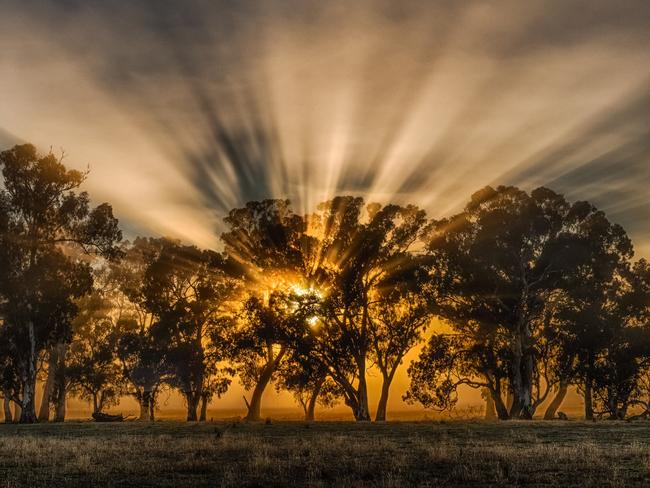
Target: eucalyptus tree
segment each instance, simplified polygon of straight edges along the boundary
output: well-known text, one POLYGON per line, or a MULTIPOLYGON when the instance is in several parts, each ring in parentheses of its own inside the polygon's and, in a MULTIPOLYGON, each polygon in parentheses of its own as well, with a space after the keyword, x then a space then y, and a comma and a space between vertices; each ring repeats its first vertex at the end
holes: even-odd
POLYGON ((432 319, 436 301, 441 290, 431 290, 425 265, 426 260, 419 256, 406 256, 400 265, 401 273, 391 273, 377 284, 373 293, 369 313, 371 322, 370 333, 373 359, 382 376, 382 387, 375 417, 375 421, 385 421, 386 417, 390 386, 398 369, 407 353, 422 340, 422 334, 432 319))
POLYGON ((247 412, 246 419, 250 421, 257 421, 261 419, 261 406, 263 394, 269 384, 277 378, 282 364, 288 357, 290 348, 287 330, 291 328, 290 323, 294 315, 285 293, 277 291, 272 291, 266 296, 250 296, 245 302, 240 315, 240 326, 233 335, 231 341, 232 346, 231 357, 233 364, 241 382, 247 391, 251 391, 250 399, 244 396, 247 412))
POLYGON ((119 330, 116 325, 111 291, 96 289, 78 301, 79 312, 73 323, 73 338, 68 348, 65 368, 71 392, 82 400, 90 402, 94 413, 102 412, 106 408, 117 405, 124 386, 124 381, 117 356, 117 346, 119 339, 119 330))
POLYGON ((262 396, 267 386, 277 375, 277 370, 289 351, 286 332, 290 322, 294 319, 287 297, 291 290, 304 284, 313 269, 309 259, 315 240, 306 234, 306 223, 304 218, 294 213, 287 200, 264 200, 257 202, 250 202, 244 207, 231 210, 224 220, 229 229, 222 234, 226 254, 241 266, 243 273, 243 287, 248 298, 243 300, 244 305, 239 315, 238 330, 234 336, 233 363, 245 388, 252 391, 250 399, 244 398, 248 412, 246 418, 252 420, 260 420, 262 396))
POLYGON ((155 262, 165 243, 165 239, 143 238, 136 238, 132 244, 124 247, 124 257, 118 262, 112 263, 110 267, 110 279, 120 293, 115 297, 113 317, 118 332, 117 356, 125 385, 125 393, 131 396, 138 402, 140 409, 139 420, 153 420, 158 393, 163 386, 169 372, 165 359, 165 345, 154 332, 155 316, 147 307, 147 298, 144 292, 144 284, 146 269, 150 263, 155 262))
POLYGON ((611 419, 621 419, 625 418, 631 406, 642 404, 648 396, 648 392, 644 390, 644 378, 650 366, 650 268, 645 260, 641 260, 626 270, 623 283, 618 287, 606 307, 601 313, 607 320, 602 322, 600 349, 592 351, 593 359, 590 378, 593 383, 593 397, 594 413, 600 416, 605 415, 611 419))
MULTIPOLYGON (((329 377, 326 367, 309 354, 308 344, 301 347, 294 347, 289 358, 280 365, 276 386, 277 391, 285 390, 291 393, 294 398, 303 410, 305 421, 314 421, 316 405, 328 408, 334 406, 341 396, 338 386, 329 377)), ((316 326, 315 316, 313 320, 308 320, 309 325, 316 326)))
MULTIPOLYGON (((373 328, 382 326, 380 322, 372 319, 373 304, 379 294, 378 289, 387 278, 400 273, 411 264, 408 258, 426 220, 424 212, 412 206, 402 207, 395 205, 364 204, 363 198, 337 197, 330 201, 320 204, 316 212, 308 217, 309 233, 318 239, 315 256, 312 278, 320 297, 317 314, 319 327, 306 327, 305 334, 311 338, 312 348, 310 353, 327 368, 329 376, 337 384, 346 404, 350 407, 356 420, 369 421, 370 415, 366 374, 373 360, 373 337, 378 345, 388 343, 379 332, 373 334, 373 328)), ((393 367, 386 362, 387 369, 393 367)))
MULTIPOLYGON (((593 227, 599 229, 600 236, 592 235, 585 242, 584 253, 592 255, 594 259, 574 271, 565 288, 560 294, 553 311, 553 325, 547 329, 558 349, 554 368, 560 382, 558 395, 565 393, 567 385, 574 384, 583 395, 586 419, 591 420, 594 416, 594 389, 600 384, 599 395, 602 399, 603 384, 610 384, 610 394, 616 389, 611 383, 617 377, 622 381, 623 368, 632 376, 643 351, 636 347, 628 348, 625 344, 631 334, 635 334, 640 341, 643 337, 629 327, 642 327, 648 320, 648 293, 643 274, 645 262, 641 261, 631 267, 629 260, 632 254, 632 248, 627 237, 619 227, 609 225, 601 214, 599 224, 593 227)), ((553 410, 559 408, 560 401, 555 398, 549 407, 550 411, 545 417, 550 418, 553 410)), ((620 384, 623 390, 627 389, 627 395, 621 391, 619 396, 628 397, 632 390, 620 384)), ((628 383, 635 383, 630 376, 628 383)))
POLYGON ((53 154, 39 155, 33 145, 25 144, 0 153, 4 189, 0 193, 3 241, 0 260, 5 264, 0 272, 0 291, 4 326, 11 328, 16 346, 17 361, 21 385, 21 422, 30 423, 36 421, 35 396, 38 356, 47 344, 69 335, 69 323, 76 313, 74 299, 86 293, 93 284, 88 268, 76 255, 68 251, 74 249, 83 253, 96 253, 113 258, 117 253, 116 243, 122 238, 109 204, 103 204, 91 209, 88 193, 77 191, 86 178, 86 173, 66 169, 61 160, 53 154))
POLYGON ((155 258, 148 263, 144 272, 142 287, 143 305, 153 316, 152 333, 164 347, 164 357, 168 370, 167 382, 182 393, 187 405, 187 421, 195 421, 199 419, 197 411, 202 400, 206 400, 213 394, 222 394, 230 382, 224 377, 225 370, 217 365, 223 364, 229 349, 225 341, 230 328, 234 323, 234 312, 233 299, 238 298, 238 277, 233 275, 226 257, 216 252, 201 250, 194 246, 182 245, 176 242, 164 240, 155 258))
POLYGON ((538 379, 542 373, 539 360, 544 355, 544 313, 559 290, 571 291, 575 275, 586 268, 596 272, 594 279, 604 279, 613 264, 626 259, 631 251, 629 240, 620 226, 611 224, 602 213, 586 202, 569 203, 560 195, 545 188, 538 188, 529 194, 514 187, 488 187, 474 194, 462 213, 433 223, 427 245, 427 252, 440 271, 434 276, 447 289, 447 295, 440 305, 440 313, 453 330, 452 336, 434 335, 419 361, 412 366, 412 397, 434 398, 444 406, 452 400, 460 383, 487 389, 492 393, 499 418, 531 418, 536 407, 548 392, 549 385, 538 379), (502 396, 506 389, 512 392, 513 402, 507 413, 502 396), (442 369, 435 373, 420 370, 436 363, 442 369))

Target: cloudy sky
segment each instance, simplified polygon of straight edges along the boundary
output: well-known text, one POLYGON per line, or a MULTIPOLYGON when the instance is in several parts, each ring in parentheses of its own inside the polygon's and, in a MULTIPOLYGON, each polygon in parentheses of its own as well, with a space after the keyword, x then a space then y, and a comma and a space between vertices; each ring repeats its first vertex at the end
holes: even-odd
MULTIPOLYGON (((650 3, 646 0, 408 1, 224 0, 208 1, 2 0, 0 23, 0 149, 21 141, 33 142, 43 151, 65 149, 68 166, 92 169, 86 186, 96 201, 110 201, 128 234, 166 234, 205 246, 216 245, 223 215, 231 208, 253 198, 291 197, 297 210, 307 210, 317 202, 338 193, 362 194, 375 201, 419 204, 435 217, 459 210, 472 192, 486 185, 515 184, 528 189, 544 184, 573 199, 589 199, 630 232, 640 256, 650 256, 650 3)), ((391 403, 396 407, 407 380, 404 374, 397 379, 391 403)), ((225 402, 241 408, 241 390, 230 391, 225 402)))
POLYGON ((405 1, 202 1, 4 0, 0 25, 0 147, 30 140, 42 149, 65 150, 69 166, 92 168, 88 186, 94 199, 110 201, 129 232, 174 235, 201 245, 215 245, 222 216, 233 206, 261 197, 290 197, 300 211, 335 193, 358 193, 380 201, 411 202, 425 207, 433 217, 457 211, 472 192, 487 184, 547 185, 574 199, 590 199, 630 232, 641 254, 650 252, 650 38, 650 4, 646 1, 405 1))

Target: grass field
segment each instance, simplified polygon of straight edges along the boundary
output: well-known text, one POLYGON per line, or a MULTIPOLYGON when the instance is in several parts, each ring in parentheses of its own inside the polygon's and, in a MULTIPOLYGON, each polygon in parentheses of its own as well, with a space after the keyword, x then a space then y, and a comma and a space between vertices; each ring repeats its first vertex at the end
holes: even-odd
POLYGON ((481 422, 437 422, 366 424, 342 422, 323 422, 308 424, 297 422, 275 422, 271 424, 217 423, 193 424, 163 421, 150 424, 128 422, 117 424, 76 423, 28 425, 0 425, 0 479, 3 487, 26 486, 265 486, 483 486, 497 484, 551 486, 650 486, 650 424, 641 421, 632 423, 534 422, 485 423, 481 422))

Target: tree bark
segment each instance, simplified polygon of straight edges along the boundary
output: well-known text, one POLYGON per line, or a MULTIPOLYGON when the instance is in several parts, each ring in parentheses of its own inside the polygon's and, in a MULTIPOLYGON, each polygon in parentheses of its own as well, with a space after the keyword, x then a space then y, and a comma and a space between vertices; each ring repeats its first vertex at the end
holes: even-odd
POLYGON ((4 392, 3 395, 4 420, 5 423, 12 423, 13 421, 13 417, 11 409, 11 401, 9 396, 7 392, 4 392))
POLYGON ((143 390, 138 399, 140 410, 138 421, 147 421, 151 420, 150 413, 150 401, 151 391, 143 390))
POLYGON ((50 409, 55 382, 55 376, 57 360, 56 353, 56 348, 52 347, 49 352, 48 361, 48 369, 46 381, 43 388, 43 392, 38 417, 38 421, 49 421, 50 413, 50 409))
POLYGON ((150 393, 149 400, 149 418, 151 422, 155 421, 155 413, 156 395, 156 391, 154 390, 150 393))
POLYGON ((556 414, 562 403, 563 402, 568 390, 568 385, 564 382, 561 381, 559 384, 558 390, 556 394, 548 406, 545 412, 544 416, 544 420, 553 420, 556 416, 556 414))
POLYGON ((377 411, 375 417, 376 422, 382 421, 386 421, 387 405, 389 397, 389 393, 390 385, 392 381, 392 377, 384 374, 379 402, 378 403, 377 411))
POLYGON ((208 401, 208 396, 206 395, 202 395, 201 398, 200 412, 199 421, 201 422, 205 422, 206 420, 208 401))
POLYGON ((509 411, 507 405, 504 403, 500 391, 491 391, 493 401, 497 416, 499 420, 509 420, 509 411))
POLYGON ((22 381, 23 392, 22 405, 19 423, 33 423, 37 422, 35 407, 36 373, 36 341, 34 324, 30 321, 28 324, 29 352, 27 364, 23 364, 22 381))
POLYGON ((306 405, 305 410, 305 421, 309 422, 313 422, 315 419, 315 407, 323 384, 321 381, 316 387, 312 393, 306 405))
POLYGON ((357 402, 354 414, 356 421, 363 422, 371 420, 369 408, 365 363, 365 357, 359 361, 359 381, 357 391, 357 402))
POLYGON ((261 420, 261 404, 263 393, 271 378, 273 371, 274 370, 267 365, 254 389, 250 400, 247 404, 248 412, 244 420, 251 421, 257 421, 261 420))
POLYGON ((21 407, 18 403, 14 402, 14 413, 13 417, 15 421, 20 422, 20 420, 22 416, 22 409, 21 407))
POLYGON ((56 408, 55 411, 54 422, 64 422, 66 414, 66 393, 65 388, 59 393, 59 395, 57 398, 56 408))
POLYGON ((197 413, 198 407, 199 405, 200 395, 195 392, 185 392, 185 396, 187 405, 187 421, 197 421, 198 418, 197 413))
POLYGON ((65 420, 66 410, 66 399, 67 391, 65 364, 67 349, 67 343, 60 343, 56 345, 57 353, 57 358, 55 380, 56 400, 54 422, 62 422, 65 420))
POLYGON ((592 379, 593 359, 593 355, 590 353, 588 357, 587 373, 585 377, 584 396, 585 420, 593 420, 594 418, 593 406, 592 389, 592 379))
POLYGON ((270 358, 267 362, 253 391, 250 401, 246 401, 248 411, 245 420, 248 421, 261 421, 261 403, 263 394, 271 379, 278 365, 282 359, 287 349, 282 348, 276 357, 272 359, 272 352, 269 353, 270 358))
MULTIPOLYGON (((511 386, 513 397, 513 402, 509 414, 510 418, 532 419, 534 411, 532 404, 532 378, 534 366, 532 355, 526 351, 527 345, 524 339, 528 336, 528 332, 524 332, 516 340, 516 344, 514 349, 513 370, 511 386)), ((524 325, 525 331, 528 327, 524 325)))
POLYGON ((486 402, 485 419, 491 421, 497 419, 497 415, 494 398, 490 390, 486 388, 483 389, 483 394, 485 398, 486 402))

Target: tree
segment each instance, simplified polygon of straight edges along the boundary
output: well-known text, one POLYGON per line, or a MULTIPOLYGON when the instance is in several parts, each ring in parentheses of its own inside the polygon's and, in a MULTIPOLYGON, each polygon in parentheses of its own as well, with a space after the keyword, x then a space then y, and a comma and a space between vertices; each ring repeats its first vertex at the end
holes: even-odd
POLYGON ((292 319, 285 297, 290 290, 301 284, 310 273, 311 265, 308 260, 314 239, 306 235, 306 224, 303 218, 292 211, 289 202, 285 200, 265 200, 258 202, 248 202, 245 207, 231 210, 225 222, 230 229, 222 235, 227 255, 242 266, 244 274, 244 286, 249 298, 245 300, 240 315, 239 330, 235 336, 233 353, 234 363, 242 383, 248 389, 252 389, 250 400, 244 398, 248 411, 246 418, 253 421, 261 419, 261 402, 264 391, 274 377, 288 350, 285 331, 288 321, 292 319))
POLYGON ((421 341, 421 336, 432 317, 431 293, 425 290, 427 285, 422 260, 408 256, 404 256, 405 263, 400 264, 402 273, 393 273, 377 284, 369 312, 373 326, 369 327, 374 360, 382 376, 382 388, 375 419, 377 421, 385 421, 390 387, 396 372, 406 354, 421 341))
POLYGON ((126 387, 125 392, 135 398, 140 407, 139 419, 143 421, 154 420, 154 415, 157 396, 169 371, 164 359, 166 344, 160 341, 160 336, 154 333, 153 326, 155 318, 146 305, 147 298, 143 291, 146 270, 148 265, 156 260, 165 240, 138 238, 124 250, 124 258, 117 262, 111 264, 110 280, 120 292, 115 302, 115 321, 118 332, 117 355, 126 387))
MULTIPOLYGON (((313 345, 311 354, 324 365, 333 381, 338 385, 346 403, 352 410, 356 421, 370 420, 366 374, 372 360, 373 338, 377 339, 377 345, 390 343, 379 332, 373 333, 373 327, 381 327, 380 322, 372 317, 374 297, 381 284, 391 276, 400 274, 410 263, 407 258, 425 222, 424 212, 412 206, 402 207, 394 205, 364 204, 362 198, 339 197, 319 205, 317 212, 308 219, 309 231, 319 241, 312 262, 317 263, 310 276, 322 296, 317 313, 319 327, 305 327, 305 332, 311 339, 313 345)), ((390 384, 390 370, 402 361, 399 354, 385 364, 388 375, 386 385, 390 384)), ((407 341, 402 348, 411 343, 407 341)))
POLYGON ((434 333, 422 350, 417 360, 413 361, 407 370, 411 381, 403 400, 409 403, 418 402, 427 408, 445 410, 453 408, 458 400, 458 387, 462 385, 488 390, 492 396, 498 418, 503 420, 509 418, 508 410, 503 398, 503 394, 507 384, 508 370, 509 364, 502 359, 508 355, 508 343, 492 331, 473 324, 472 329, 459 333, 434 333))
POLYGON ((277 377, 278 371, 289 350, 286 331, 288 321, 292 312, 288 306, 282 293, 275 291, 269 294, 268 298, 257 296, 252 296, 246 300, 241 316, 240 327, 236 332, 231 342, 233 346, 231 356, 235 368, 242 384, 248 390, 252 390, 250 400, 244 397, 248 413, 246 419, 250 421, 257 421, 261 419, 261 402, 263 393, 268 385, 277 377))
POLYGON ((117 359, 116 350, 119 339, 118 332, 111 314, 113 305, 110 296, 106 290, 96 289, 91 293, 78 301, 79 313, 73 323, 74 337, 69 347, 66 362, 66 370, 71 392, 84 401, 89 401, 92 405, 93 413, 97 413, 118 403, 123 387, 123 380, 117 359))
POLYGON ((4 180, 4 190, 0 192, 4 236, 1 261, 6 265, 0 272, 0 293, 4 298, 3 320, 14 332, 12 339, 17 341, 18 366, 21 383, 21 422, 36 422, 35 395, 38 357, 56 330, 62 331, 61 320, 68 322, 75 312, 73 300, 86 292, 92 284, 83 265, 63 252, 63 248, 76 248, 85 253, 95 252, 111 258, 117 253, 115 245, 122 237, 109 204, 103 204, 91 210, 87 193, 76 192, 85 179, 86 174, 66 169, 59 158, 50 153, 43 156, 38 154, 33 145, 25 144, 0 153, 0 163, 4 180))
MULTIPOLYGON (((440 338, 432 338, 435 359, 445 343, 449 345, 454 361, 445 365, 453 368, 454 375, 461 373, 454 381, 444 373, 444 384, 428 383, 412 386, 415 391, 434 387, 434 391, 454 396, 455 386, 465 383, 478 388, 485 387, 491 391, 500 418, 532 418, 536 407, 548 393, 550 385, 539 379, 544 373, 538 360, 542 357, 544 314, 551 298, 557 296, 557 290, 568 289, 576 273, 583 268, 599 269, 592 263, 617 261, 631 252, 629 241, 620 227, 609 223, 603 214, 586 202, 569 203, 561 196, 545 188, 539 188, 528 194, 516 188, 503 186, 496 189, 488 187, 474 194, 462 213, 433 223, 426 250, 438 271, 434 276, 448 291, 439 311, 459 337, 446 342, 440 338), (508 413, 503 412, 504 403, 501 396, 505 384, 514 397, 508 413)), ((438 378, 437 373, 426 374, 423 380, 438 378)), ((415 366, 416 380, 422 377, 415 366)), ((426 366, 425 360, 415 365, 426 366)))
POLYGON ((630 267, 631 247, 621 228, 609 225, 601 215, 598 225, 600 237, 592 232, 585 244, 588 248, 582 252, 593 255, 592 261, 576 269, 562 292, 555 301, 552 326, 547 328, 547 333, 558 347, 555 369, 560 382, 559 395, 565 393, 567 384, 575 384, 584 395, 585 419, 590 420, 594 417, 594 390, 596 383, 609 382, 601 376, 607 376, 612 380, 623 370, 613 371, 623 367, 623 362, 630 360, 628 371, 631 375, 634 369, 631 365, 639 359, 628 351, 624 353, 626 338, 632 332, 627 329, 633 324, 637 326, 643 323, 646 307, 643 303, 647 298, 642 291, 643 283, 630 267), (607 235, 602 229, 609 229, 609 240, 602 237, 607 235), (611 361, 620 365, 615 367, 611 361))
POLYGON ((164 358, 169 369, 167 381, 172 387, 179 389, 185 398, 188 410, 187 421, 198 420, 197 410, 201 401, 206 401, 213 394, 222 394, 229 383, 217 365, 226 358, 228 348, 224 339, 233 323, 233 307, 230 303, 238 294, 238 279, 228 274, 231 269, 225 257, 215 252, 199 250, 196 246, 184 246, 172 241, 163 241, 155 259, 147 263, 142 287, 143 305, 153 316, 152 333, 164 347, 164 358))
POLYGON ((650 360, 650 269, 645 261, 641 260, 625 273, 625 280, 620 288, 616 288, 612 298, 606 309, 608 319, 602 332, 601 348, 594 353, 593 376, 593 403, 599 416, 606 415, 611 419, 625 419, 629 406, 640 404, 639 400, 647 398, 647 392, 643 390, 643 377, 647 372, 650 360))
MULTIPOLYGON (((310 422, 315 420, 315 408, 318 403, 324 407, 333 407, 340 396, 340 392, 336 384, 328 376, 327 370, 324 365, 309 355, 309 345, 294 347, 289 358, 281 364, 276 385, 277 391, 284 390, 291 392, 294 398, 304 411, 304 421, 310 422)), ((317 322, 311 319, 312 326, 317 322)))

